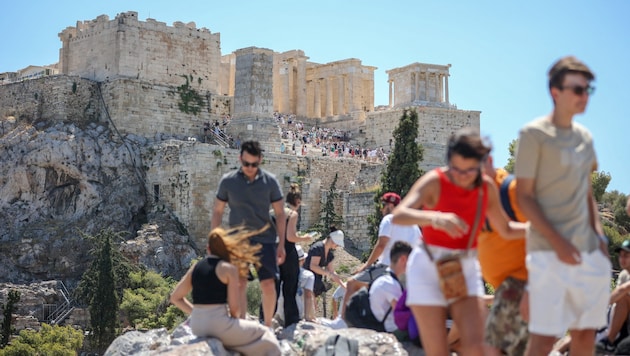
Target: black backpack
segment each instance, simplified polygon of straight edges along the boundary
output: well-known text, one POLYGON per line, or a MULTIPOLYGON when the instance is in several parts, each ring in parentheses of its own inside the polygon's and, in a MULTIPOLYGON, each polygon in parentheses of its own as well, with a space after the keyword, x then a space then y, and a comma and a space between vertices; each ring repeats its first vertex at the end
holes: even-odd
MULTIPOLYGON (((374 315, 371 308, 369 298, 369 292, 375 280, 366 287, 363 287, 354 293, 347 302, 344 319, 349 327, 364 328, 373 330, 384 333, 385 329, 384 323, 388 316, 392 310, 391 305, 382 320, 378 320, 374 315)), ((404 288, 395 275, 390 270, 389 273, 399 284, 404 291, 404 288)), ((381 274, 377 279, 383 276, 381 274)))
POLYGON ((326 342, 315 351, 314 356, 358 356, 358 341, 354 339, 350 339, 346 337, 336 334, 338 335, 332 335, 327 338, 326 342))

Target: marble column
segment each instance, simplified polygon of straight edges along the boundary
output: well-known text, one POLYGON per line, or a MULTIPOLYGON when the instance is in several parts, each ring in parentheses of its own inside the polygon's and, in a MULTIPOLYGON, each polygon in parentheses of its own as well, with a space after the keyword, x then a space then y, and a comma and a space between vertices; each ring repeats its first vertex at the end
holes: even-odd
POLYGON ((415 81, 415 89, 413 102, 414 101, 420 100, 419 91, 419 78, 420 72, 418 71, 414 73, 413 73, 415 81))
POLYGON ((449 74, 445 75, 445 100, 448 105, 449 103, 449 93, 448 80, 449 74))
POLYGON ((289 69, 290 65, 287 61, 283 61, 281 65, 282 65, 280 73, 281 83, 281 95, 279 109, 280 113, 290 114, 290 85, 289 76, 291 71, 289 69))
POLYGON ((313 81, 314 85, 314 105, 313 116, 317 118, 321 118, 321 81, 320 79, 316 79, 313 81))
POLYGON ((429 88, 429 74, 428 70, 426 71, 425 72, 425 95, 426 99, 424 99, 428 102, 432 101, 431 100, 429 88))
POLYGON ((327 77, 326 79, 325 77, 326 83, 326 100, 325 115, 328 117, 333 116, 333 86, 332 77, 327 77))
POLYGON ((338 75, 338 93, 337 100, 338 102, 335 114, 337 115, 341 115, 346 114, 345 101, 345 90, 344 75, 340 75, 339 77, 338 75))
POLYGON ((388 80, 389 88, 389 106, 390 108, 393 107, 393 103, 392 98, 393 100, 392 94, 393 84, 393 80, 388 80))
POLYGON ((297 62, 297 76, 295 85, 297 86, 296 110, 296 114, 302 117, 306 116, 307 110, 307 101, 306 78, 306 57, 298 57, 297 62))

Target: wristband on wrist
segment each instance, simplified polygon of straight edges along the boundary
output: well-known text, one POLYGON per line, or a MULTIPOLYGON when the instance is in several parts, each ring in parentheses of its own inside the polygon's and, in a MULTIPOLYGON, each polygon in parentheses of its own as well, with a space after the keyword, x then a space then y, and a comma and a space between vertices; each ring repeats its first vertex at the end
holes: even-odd
POLYGON ((609 244, 609 239, 606 237, 608 236, 606 236, 602 234, 602 235, 597 236, 601 239, 599 240, 601 240, 607 244, 609 244))

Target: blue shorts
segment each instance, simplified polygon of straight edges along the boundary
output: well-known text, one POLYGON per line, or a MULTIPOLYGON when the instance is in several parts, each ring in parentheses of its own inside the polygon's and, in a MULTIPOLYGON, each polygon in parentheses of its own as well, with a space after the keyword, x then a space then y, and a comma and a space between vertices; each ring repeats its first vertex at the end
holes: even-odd
POLYGON ((260 281, 268 279, 272 279, 279 280, 279 270, 277 262, 277 247, 276 243, 262 243, 252 242, 252 246, 256 244, 263 246, 256 255, 260 258, 261 266, 257 270, 258 278, 260 281))

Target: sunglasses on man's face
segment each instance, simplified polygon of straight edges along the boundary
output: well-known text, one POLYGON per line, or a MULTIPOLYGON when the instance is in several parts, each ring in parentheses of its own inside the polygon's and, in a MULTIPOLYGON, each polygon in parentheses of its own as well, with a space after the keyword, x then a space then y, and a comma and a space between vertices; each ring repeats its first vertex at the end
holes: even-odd
POLYGON ((591 95, 595 92, 595 87, 589 85, 585 86, 579 86, 575 85, 577 86, 565 86, 558 88, 562 90, 563 90, 567 89, 572 90, 574 94, 578 96, 582 96, 585 93, 589 95, 591 95))
POLYGON ((243 167, 248 167, 257 168, 259 166, 259 162, 250 162, 242 160, 241 162, 242 162, 243 167))

